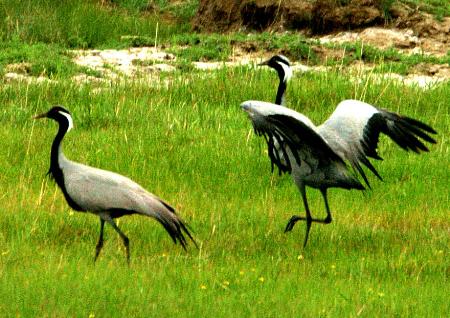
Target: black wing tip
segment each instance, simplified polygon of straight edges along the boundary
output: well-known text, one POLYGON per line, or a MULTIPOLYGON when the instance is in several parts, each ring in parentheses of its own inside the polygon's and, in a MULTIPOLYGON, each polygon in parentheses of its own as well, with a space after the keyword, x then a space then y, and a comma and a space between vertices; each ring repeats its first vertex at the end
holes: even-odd
POLYGON ((159 202, 165 206, 169 211, 175 214, 176 214, 175 209, 170 205, 168 203, 161 199, 159 199, 159 202))
POLYGON ((425 141, 436 145, 437 141, 427 134, 437 134, 437 131, 427 124, 412 118, 387 111, 383 111, 383 116, 386 120, 391 122, 389 125, 386 121, 382 131, 386 134, 399 146, 406 151, 410 150, 418 154, 422 152, 429 152, 429 150, 423 141, 425 141))
POLYGON ((183 234, 183 232, 187 235, 197 249, 199 249, 198 245, 195 240, 191 234, 189 230, 190 227, 182 222, 181 220, 180 223, 180 228, 178 234, 179 232, 179 239, 180 243, 185 251, 187 251, 186 247, 187 243, 187 242, 183 234))
POLYGON ((161 223, 164 228, 171 238, 174 244, 180 243, 180 244, 185 251, 187 251, 187 247, 188 243, 185 237, 185 233, 189 237, 198 250, 198 246, 185 224, 176 216, 177 219, 173 221, 168 221, 164 219, 158 219, 159 223, 161 223))
POLYGON ((277 140, 279 145, 283 144, 282 143, 282 139, 278 134, 274 133, 270 133, 263 130, 258 130, 257 135, 261 136, 262 135, 266 141, 268 148, 268 155, 271 162, 271 173, 274 173, 275 169, 274 170, 275 165, 278 169, 278 175, 280 176, 284 173, 291 173, 291 168, 290 164, 285 148, 281 147, 277 149, 274 145, 274 140, 277 140), (279 155, 279 151, 283 151, 284 158, 286 158, 286 164, 283 163, 279 155))
POLYGON ((406 121, 406 122, 419 128, 430 133, 434 134, 438 134, 436 130, 429 125, 424 123, 420 121, 406 116, 402 116, 401 118, 406 121))
POLYGON ((432 144, 437 144, 437 141, 433 138, 427 135, 428 138, 426 139, 425 140, 432 144))
POLYGON ((187 251, 187 241, 184 235, 185 233, 198 249, 198 245, 191 234, 188 229, 189 228, 177 214, 175 209, 167 203, 162 200, 159 201, 172 213, 171 220, 163 217, 157 219, 163 226, 170 236, 174 244, 180 243, 180 244, 185 251, 187 251))

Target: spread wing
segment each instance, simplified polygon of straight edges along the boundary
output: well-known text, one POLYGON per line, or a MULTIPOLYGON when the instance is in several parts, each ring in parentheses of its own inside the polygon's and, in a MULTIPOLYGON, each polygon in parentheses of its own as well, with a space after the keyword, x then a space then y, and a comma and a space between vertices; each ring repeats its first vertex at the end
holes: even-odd
POLYGON ((293 162, 290 160, 294 159, 297 165, 301 165, 301 158, 314 158, 319 162, 319 166, 325 166, 329 164, 333 161, 343 163, 343 161, 317 132, 311 122, 304 116, 292 110, 276 105, 268 103, 251 101, 248 104, 247 110, 245 102, 242 106, 249 114, 256 134, 265 137, 268 147, 268 151, 272 164, 277 166, 282 171, 291 172, 293 162), (283 156, 283 160, 281 160, 280 151, 283 156), (291 152, 292 157, 288 156, 291 152))
POLYGON ((381 180, 381 177, 370 162, 368 157, 380 160, 382 159, 377 152, 377 148, 380 132, 387 135, 402 148, 407 151, 411 150, 417 153, 430 151, 428 149, 420 139, 432 143, 437 142, 427 134, 436 134, 435 130, 429 126, 417 120, 391 112, 377 108, 364 102, 353 100, 345 100, 338 105, 336 109, 330 117, 325 123, 318 127, 318 133, 325 138, 332 149, 343 158, 349 161, 354 168, 359 172, 369 187, 370 187, 368 180, 360 164, 364 164, 370 170, 381 180))

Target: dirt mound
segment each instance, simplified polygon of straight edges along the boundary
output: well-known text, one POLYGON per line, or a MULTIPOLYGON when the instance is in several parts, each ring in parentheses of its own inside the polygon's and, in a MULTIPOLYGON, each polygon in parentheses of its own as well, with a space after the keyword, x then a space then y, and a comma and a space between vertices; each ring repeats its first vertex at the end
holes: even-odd
POLYGON ((389 1, 381 0, 352 0, 340 1, 318 0, 200 0, 198 12, 193 20, 193 27, 195 31, 208 32, 222 32, 242 30, 247 31, 264 31, 303 30, 315 34, 323 34, 332 32, 376 26, 395 26, 401 28, 410 28, 420 35, 437 35, 448 38, 449 28, 438 23, 431 17, 405 5, 397 2, 393 5, 388 5, 389 1))
POLYGON ((384 20, 382 9, 381 0, 351 0, 346 6, 338 5, 335 1, 323 0, 312 1, 302 0, 246 0, 242 1, 232 0, 220 0, 216 1, 206 0, 201 0, 197 14, 193 22, 194 29, 200 31, 233 31, 241 28, 261 31, 269 28, 277 30, 286 29, 301 29, 308 28, 317 33, 328 32, 332 30, 348 29, 350 27, 355 27, 381 24, 384 20))
POLYGON ((421 13, 417 11, 410 11, 398 17, 398 18, 395 22, 395 26, 399 28, 408 28, 413 29, 418 36, 423 37, 431 37, 443 43, 450 44, 450 18, 445 18, 439 23, 435 20, 429 15, 421 13))

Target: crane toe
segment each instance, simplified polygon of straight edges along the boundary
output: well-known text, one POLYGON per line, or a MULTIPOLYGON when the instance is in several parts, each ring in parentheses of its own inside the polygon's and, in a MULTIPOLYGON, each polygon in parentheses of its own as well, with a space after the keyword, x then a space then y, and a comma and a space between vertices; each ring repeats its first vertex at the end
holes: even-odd
POLYGON ((94 259, 94 263, 95 263, 98 257, 103 246, 103 240, 102 240, 98 242, 96 246, 96 250, 94 259))
POLYGON ((310 229, 311 228, 312 220, 311 218, 306 218, 306 231, 305 238, 303 246, 303 248, 305 248, 308 240, 310 229))
POLYGON ((285 233, 291 231, 296 223, 297 222, 301 220, 306 220, 306 217, 302 217, 297 215, 293 215, 288 222, 285 228, 285 233))

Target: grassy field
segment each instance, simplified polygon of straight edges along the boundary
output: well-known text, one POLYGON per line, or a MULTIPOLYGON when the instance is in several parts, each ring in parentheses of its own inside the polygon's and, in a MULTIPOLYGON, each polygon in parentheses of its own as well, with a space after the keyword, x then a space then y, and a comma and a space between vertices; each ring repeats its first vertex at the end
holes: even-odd
MULTIPOLYGON (((2 165, 1 182, 0 255, 0 316, 176 316, 195 317, 209 315, 224 317, 232 315, 261 317, 298 316, 420 316, 446 317, 450 311, 447 289, 449 282, 449 168, 450 88, 449 84, 425 91, 388 83, 374 84, 370 80, 357 85, 335 73, 303 75, 294 79, 289 91, 289 106, 309 115, 316 123, 325 120, 339 100, 354 97, 426 121, 439 131, 438 142, 429 153, 420 156, 403 152, 384 137, 380 146, 385 161, 375 163, 385 182, 371 178, 373 190, 366 193, 331 190, 330 201, 335 221, 330 226, 313 226, 308 247, 303 250, 304 225, 299 223, 291 234, 284 234, 283 229, 290 215, 303 211, 301 199, 289 176, 271 175, 263 141, 254 136, 246 116, 238 107, 240 102, 249 99, 273 100, 275 74, 249 68, 223 69, 207 74, 180 74, 163 79, 169 83, 167 88, 155 89, 137 82, 122 83, 95 93, 89 85, 80 87, 66 80, 56 84, 31 85, 21 84, 3 85, 0 92, 2 100, 0 154, 2 165), (52 122, 30 120, 33 114, 44 111, 56 103, 65 105, 74 113, 75 129, 68 134, 64 144, 66 156, 74 160, 125 174, 172 203, 192 227, 200 246, 199 251, 192 248, 186 253, 178 246, 174 246, 161 226, 152 220, 137 216, 121 218, 120 226, 131 239, 132 264, 127 266, 121 241, 110 227, 106 228, 106 245, 96 265, 92 262, 99 226, 97 217, 71 212, 59 190, 45 176, 48 166, 50 145, 58 127, 52 122)), ((324 215, 322 198, 317 191, 308 191, 314 215, 324 215)))
MULTIPOLYGON (((157 1, 163 13, 175 15, 174 26, 158 24, 159 17, 143 11, 145 0, 114 1, 117 5, 114 11, 82 0, 65 2, 66 6, 42 0, 32 6, 30 1, 0 2, 0 75, 9 63, 30 62, 29 75, 44 74, 54 81, 38 83, 0 81, 0 207, 0 317, 146 317, 161 316, 205 317, 357 317, 449 317, 448 288, 450 281, 450 194, 448 188, 450 181, 450 82, 425 90, 388 81, 378 81, 366 74, 350 78, 339 70, 296 75, 288 89, 288 105, 310 117, 316 124, 325 120, 342 99, 355 98, 419 119, 433 126, 439 133, 430 153, 419 155, 404 152, 387 138, 380 139, 380 154, 386 161, 373 163, 385 181, 370 177, 373 190, 362 192, 331 189, 329 199, 334 220, 330 225, 313 225, 306 250, 302 248, 305 226, 299 222, 290 234, 282 233, 290 215, 303 213, 303 203, 290 177, 271 174, 264 141, 254 135, 250 123, 238 105, 247 99, 274 100, 277 81, 275 72, 249 66, 205 72, 180 70, 173 73, 162 73, 159 81, 123 80, 110 84, 75 84, 70 77, 81 70, 71 62, 67 49, 85 47, 119 47, 131 44, 120 40, 121 35, 149 36, 159 27, 159 39, 169 44, 180 44, 200 38, 207 46, 206 54, 215 44, 241 38, 239 34, 225 37, 185 34, 195 0, 175 8, 167 1, 157 1), (58 126, 50 120, 32 121, 31 116, 48 110, 54 104, 64 104, 73 114, 76 128, 64 140, 65 155, 73 160, 124 174, 171 203, 192 228, 200 248, 189 247, 188 253, 173 244, 164 229, 154 220, 133 216, 121 218, 118 225, 129 236, 132 261, 128 267, 121 240, 108 225, 105 230, 105 246, 96 265, 92 262, 100 224, 95 216, 71 211, 57 186, 45 176, 49 165, 50 146, 58 126), (65 10, 74 14, 57 19, 65 10)), ((325 216, 322 198, 318 191, 308 190, 310 208, 315 216, 325 216)), ((427 4, 445 12, 445 2, 430 0, 427 4)), ((288 44, 289 36, 275 39, 274 45, 288 44)), ((267 34, 261 34, 254 41, 262 41, 267 34)), ((303 52, 304 41, 295 48, 303 52)))

